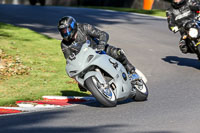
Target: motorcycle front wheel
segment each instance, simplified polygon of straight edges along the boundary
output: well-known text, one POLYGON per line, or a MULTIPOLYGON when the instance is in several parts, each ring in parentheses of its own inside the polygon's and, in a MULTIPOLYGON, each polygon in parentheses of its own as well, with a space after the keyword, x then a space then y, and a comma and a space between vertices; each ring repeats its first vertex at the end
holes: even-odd
POLYGON ((148 97, 148 89, 146 85, 143 80, 138 81, 140 82, 140 85, 133 85, 133 86, 136 91, 136 93, 134 97, 133 96, 133 100, 138 101, 146 101, 148 97))
POLYGON ((112 89, 109 85, 106 87, 102 87, 101 83, 94 77, 89 77, 85 82, 85 83, 87 87, 87 88, 97 100, 98 101, 103 105, 107 107, 112 107, 116 106, 117 102, 116 96, 115 95, 112 89))

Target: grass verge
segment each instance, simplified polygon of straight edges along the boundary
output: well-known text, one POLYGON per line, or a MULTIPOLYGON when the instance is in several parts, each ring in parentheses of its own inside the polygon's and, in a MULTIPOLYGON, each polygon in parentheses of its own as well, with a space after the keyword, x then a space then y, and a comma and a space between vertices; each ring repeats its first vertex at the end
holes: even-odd
POLYGON ((137 9, 129 8, 112 7, 108 7, 94 6, 83 6, 87 8, 99 9, 112 10, 116 11, 129 12, 138 13, 150 15, 155 16, 167 17, 166 16, 165 10, 154 9, 150 10, 137 9))
MULTIPOLYGON (((18 100, 36 100, 40 99, 44 95, 66 95, 81 96, 89 94, 80 92, 78 88, 76 83, 70 78, 66 75, 65 68, 65 61, 64 57, 60 48, 60 41, 48 37, 37 33, 28 29, 24 28, 17 27, 9 24, 0 23, 0 47, 1 53, 4 53, 4 56, 0 56, 0 63, 2 65, 1 61, 4 60, 4 64, 6 64, 14 69, 14 68, 5 61, 8 60, 11 62, 11 60, 15 60, 15 64, 19 63, 20 59, 20 65, 14 65, 17 66, 22 66, 29 69, 24 69, 28 72, 21 73, 13 71, 11 71, 15 74, 9 75, 5 74, 3 79, 0 75, 0 106, 7 105, 13 105, 18 100)), ((22 67, 18 67, 18 71, 22 67)))

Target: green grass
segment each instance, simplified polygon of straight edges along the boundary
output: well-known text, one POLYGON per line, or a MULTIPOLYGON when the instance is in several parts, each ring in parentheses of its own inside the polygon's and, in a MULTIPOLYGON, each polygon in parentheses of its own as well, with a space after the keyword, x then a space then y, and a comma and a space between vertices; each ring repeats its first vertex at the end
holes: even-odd
POLYGON ((152 10, 145 10, 139 9, 127 8, 113 7, 108 7, 94 6, 84 6, 88 8, 101 9, 112 10, 116 11, 129 12, 137 13, 146 14, 154 16, 157 16, 166 17, 166 15, 165 10, 154 9, 152 10))
POLYGON ((66 75, 65 68, 65 61, 64 57, 60 48, 60 41, 48 37, 37 33, 28 29, 24 28, 17 27, 9 24, 0 23, 0 47, 6 54, 11 56, 15 58, 21 58, 22 64, 26 66, 31 68, 28 75, 18 75, 12 76, 8 79, 4 80, 0 80, 0 106, 14 104, 18 100, 35 100, 40 99, 44 95, 73 95, 75 96, 88 95, 87 93, 83 93, 78 90, 77 84, 73 82, 73 80, 66 75))

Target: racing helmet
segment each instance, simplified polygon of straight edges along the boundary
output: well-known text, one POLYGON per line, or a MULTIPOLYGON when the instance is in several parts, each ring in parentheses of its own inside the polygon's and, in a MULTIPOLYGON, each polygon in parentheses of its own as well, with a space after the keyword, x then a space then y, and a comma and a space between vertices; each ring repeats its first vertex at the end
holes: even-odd
POLYGON ((187 3, 187 0, 173 0, 172 5, 173 7, 177 9, 178 8, 182 7, 183 6, 187 3))
POLYGON ((74 36, 77 31, 77 23, 75 19, 71 16, 66 16, 62 17, 59 21, 58 25, 58 29, 63 39, 67 41, 71 40, 74 36))

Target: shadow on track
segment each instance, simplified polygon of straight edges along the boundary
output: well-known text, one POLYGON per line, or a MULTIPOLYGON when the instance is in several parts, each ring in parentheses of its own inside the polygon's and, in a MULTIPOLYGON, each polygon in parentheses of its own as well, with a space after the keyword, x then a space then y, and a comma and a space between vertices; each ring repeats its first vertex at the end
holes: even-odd
POLYGON ((180 66, 184 66, 196 68, 196 69, 200 69, 200 61, 199 61, 196 59, 185 58, 181 57, 173 56, 167 56, 164 58, 161 59, 171 64, 176 64, 180 66))
MULTIPOLYGON (((92 96, 88 94, 83 92, 83 93, 81 92, 69 90, 64 90, 66 91, 61 91, 63 97, 64 96, 80 96, 84 97, 84 96, 88 97, 86 96, 92 96)), ((75 105, 76 104, 79 104, 88 106, 98 108, 108 108, 106 107, 105 107, 102 105, 97 101, 90 101, 86 102, 75 102, 75 105)), ((134 99, 129 98, 129 99, 122 101, 118 102, 117 105, 118 106, 131 103, 133 102, 134 103, 139 103, 133 100, 134 99)), ((74 104, 74 103, 74 102, 69 102, 70 103, 74 104)), ((147 102, 148 100, 146 101, 141 101, 143 102, 147 102)))
POLYGON ((83 124, 88 120, 85 120, 80 118, 76 119, 76 118, 72 120, 72 123, 68 122, 69 123, 64 123, 65 120, 71 121, 71 117, 69 116, 73 113, 75 113, 79 114, 82 110, 77 111, 67 108, 69 109, 56 110, 45 112, 39 112, 23 114, 0 117, 0 122, 1 132, 4 133, 56 133, 95 133, 93 132, 98 133, 106 132, 113 133, 122 132, 126 130, 127 128, 131 128, 130 133, 177 133, 179 132, 163 130, 145 131, 139 131, 133 130, 139 125, 133 124, 110 124, 105 120, 104 124, 100 123, 99 124, 95 124, 95 120, 93 124, 88 125, 83 124), (73 122, 76 122, 80 124, 77 126, 73 126, 73 122), (56 118, 57 120, 54 119, 56 118))
MULTIPOLYGON (((117 124, 109 124, 93 126, 70 126, 67 124, 61 122, 64 120, 69 119, 70 122, 69 115, 72 113, 78 113, 73 110, 68 109, 66 110, 56 110, 45 112, 39 112, 24 114, 6 116, 0 117, 0 122, 1 132, 6 133, 56 133, 54 132, 61 133, 76 133, 80 132, 80 133, 84 132, 89 133, 97 133, 104 132, 117 131, 117 129, 123 128, 127 128, 129 125, 117 124), (55 126, 49 126, 44 124, 48 121, 53 125, 55 126), (57 122, 53 122, 56 117, 58 120, 57 122)), ((135 126, 133 125, 131 125, 131 126, 135 126)))
POLYGON ((82 92, 75 91, 71 90, 65 90, 61 91, 62 96, 91 96, 89 94, 82 92))
POLYGON ((40 33, 56 33, 58 34, 57 28, 57 24, 61 17, 66 16, 71 16, 75 17, 78 22, 84 23, 88 23, 93 25, 98 26, 102 24, 111 25, 121 23, 133 24, 136 25, 147 24, 153 20, 165 21, 167 20, 152 17, 137 15, 138 14, 132 15, 132 13, 124 12, 115 12, 111 11, 99 10, 83 8, 61 7, 51 6, 47 6, 43 7, 39 6, 35 6, 13 5, 1 5, 0 3, 0 21, 6 23, 8 23, 23 27, 28 28, 40 33), (145 20, 143 21, 139 21, 138 23, 138 20, 145 20), (9 12, 6 11, 9 10, 9 12))

